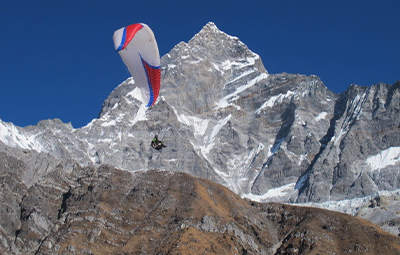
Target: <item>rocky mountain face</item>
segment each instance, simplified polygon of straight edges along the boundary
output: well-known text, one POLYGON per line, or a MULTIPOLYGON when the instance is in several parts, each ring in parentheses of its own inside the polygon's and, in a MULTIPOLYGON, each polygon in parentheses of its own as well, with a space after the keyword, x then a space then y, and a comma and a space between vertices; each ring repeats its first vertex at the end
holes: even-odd
POLYGON ((380 190, 393 190, 399 188, 399 167, 398 163, 399 155, 399 142, 400 134, 399 129, 400 125, 399 110, 399 91, 400 81, 392 86, 380 84, 367 88, 352 86, 345 93, 341 94, 335 105, 335 112, 331 126, 333 132, 328 135, 325 143, 307 171, 303 175, 308 185, 304 185, 300 193, 299 200, 328 200, 332 198, 336 200, 364 196, 380 190), (330 180, 329 184, 326 179, 330 180))
POLYGON ((331 92, 317 76, 307 76, 295 74, 268 74, 260 58, 237 38, 223 33, 213 23, 209 23, 187 43, 181 42, 162 58, 162 88, 158 102, 152 108, 145 108, 139 100, 140 96, 132 77, 119 85, 104 102, 99 117, 91 121, 87 126, 77 129, 59 120, 43 120, 36 125, 23 128, 0 121, 0 151, 20 161, 15 165, 19 182, 10 191, 16 199, 11 205, 16 206, 24 195, 24 190, 31 189, 58 167, 72 172, 76 163, 82 168, 106 165, 133 172, 152 169, 183 172, 222 184, 242 197, 262 202, 269 201, 297 203, 311 202, 316 203, 343 201, 368 198, 363 205, 357 204, 355 214, 362 215, 395 234, 400 232, 398 227, 400 176, 400 117, 400 81, 392 85, 378 84, 368 87, 350 86, 348 90, 340 94, 331 92), (160 152, 152 149, 149 144, 156 133, 169 146, 160 152), (381 198, 388 202, 378 206, 383 211, 390 211, 385 218, 380 218, 369 206, 381 198), (25 164, 24 171, 17 170, 21 163, 25 164), (386 197, 377 192, 392 192, 386 197))
POLYGON ((341 254, 345 253, 364 254, 398 254, 400 250, 400 238, 384 231, 369 222, 346 214, 308 207, 302 207, 271 203, 260 203, 244 200, 226 188, 211 181, 199 178, 181 172, 151 170, 134 172, 119 170, 107 165, 83 167, 75 163, 57 165, 34 185, 30 187, 24 184, 23 175, 30 170, 26 163, 4 153, 0 153, 0 165, 2 185, 2 204, 0 208, 1 232, 0 250, 2 254, 198 254, 341 254))

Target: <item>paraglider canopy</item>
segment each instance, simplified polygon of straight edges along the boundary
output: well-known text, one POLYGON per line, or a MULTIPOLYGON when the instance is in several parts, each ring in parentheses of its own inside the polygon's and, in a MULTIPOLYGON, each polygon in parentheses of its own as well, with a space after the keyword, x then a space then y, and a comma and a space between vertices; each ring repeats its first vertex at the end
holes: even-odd
POLYGON ((127 68, 135 81, 135 83, 142 93, 143 100, 147 107, 154 105, 158 97, 160 89, 161 74, 159 50, 152 30, 145 24, 138 23, 121 28, 114 32, 113 38, 115 49, 120 55, 127 68))

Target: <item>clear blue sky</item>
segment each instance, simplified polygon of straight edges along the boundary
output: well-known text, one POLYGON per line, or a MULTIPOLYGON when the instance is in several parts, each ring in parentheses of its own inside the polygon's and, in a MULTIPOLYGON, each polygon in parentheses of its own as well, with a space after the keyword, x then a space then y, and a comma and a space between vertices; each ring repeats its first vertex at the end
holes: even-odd
POLYGON ((120 58, 113 48, 112 36, 115 30, 126 25, 141 22, 148 24, 154 31, 162 57, 180 42, 189 40, 209 21, 213 21, 219 29, 231 35, 239 37, 252 51, 260 55, 267 70, 273 74, 282 72, 318 75, 328 88, 336 92, 344 92, 352 82, 359 85, 370 85, 381 82, 392 84, 400 78, 400 23, 399 19, 400 1, 393 0, 367 1, 340 0, 336 1, 300 1, 236 0, 146 1, 124 0, 114 1, 96 0, 48 0, 32 1, 1 1, 0 6, 0 117, 3 121, 12 122, 18 126, 36 125, 39 120, 59 118, 64 122, 71 122, 75 128, 83 126, 98 116, 104 101, 114 88, 129 76, 120 58))

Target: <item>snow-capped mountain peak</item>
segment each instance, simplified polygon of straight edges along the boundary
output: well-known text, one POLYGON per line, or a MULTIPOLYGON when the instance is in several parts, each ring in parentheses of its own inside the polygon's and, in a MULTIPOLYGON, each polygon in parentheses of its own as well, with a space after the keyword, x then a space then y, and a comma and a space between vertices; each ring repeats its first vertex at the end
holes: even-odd
POLYGON ((308 76, 293 74, 269 74, 265 69, 260 57, 236 37, 228 35, 218 29, 214 23, 209 23, 189 41, 180 43, 161 59, 162 73, 162 88, 159 99, 155 105, 149 108, 142 107, 139 94, 132 77, 123 82, 113 90, 103 104, 99 117, 84 127, 77 129, 58 120, 47 120, 36 126, 22 128, 0 121, 0 147, 4 152, 9 148, 35 151, 49 155, 53 160, 73 159, 82 166, 107 164, 130 171, 157 169, 185 172, 223 184, 242 196, 261 201, 302 202, 319 202, 366 197, 383 190, 393 191, 400 188, 399 173, 400 121, 398 117, 400 101, 399 82, 392 86, 383 84, 375 85, 369 88, 354 86, 339 95, 330 91, 317 76, 308 76), (156 133, 169 146, 158 153, 148 146, 156 133))

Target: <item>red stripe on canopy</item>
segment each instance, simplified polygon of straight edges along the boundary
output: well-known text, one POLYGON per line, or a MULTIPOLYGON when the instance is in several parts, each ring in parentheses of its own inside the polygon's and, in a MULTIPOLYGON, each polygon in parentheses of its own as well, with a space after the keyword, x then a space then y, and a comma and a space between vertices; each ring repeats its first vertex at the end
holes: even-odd
POLYGON ((125 40, 124 44, 122 48, 123 49, 127 46, 134 37, 138 31, 142 28, 143 28, 143 25, 139 23, 135 23, 137 24, 133 24, 126 27, 126 31, 125 40))
POLYGON ((160 89, 161 73, 161 69, 159 66, 157 67, 150 66, 147 62, 142 59, 142 62, 146 71, 147 76, 149 84, 150 98, 147 106, 153 106, 156 101, 158 97, 160 89))

